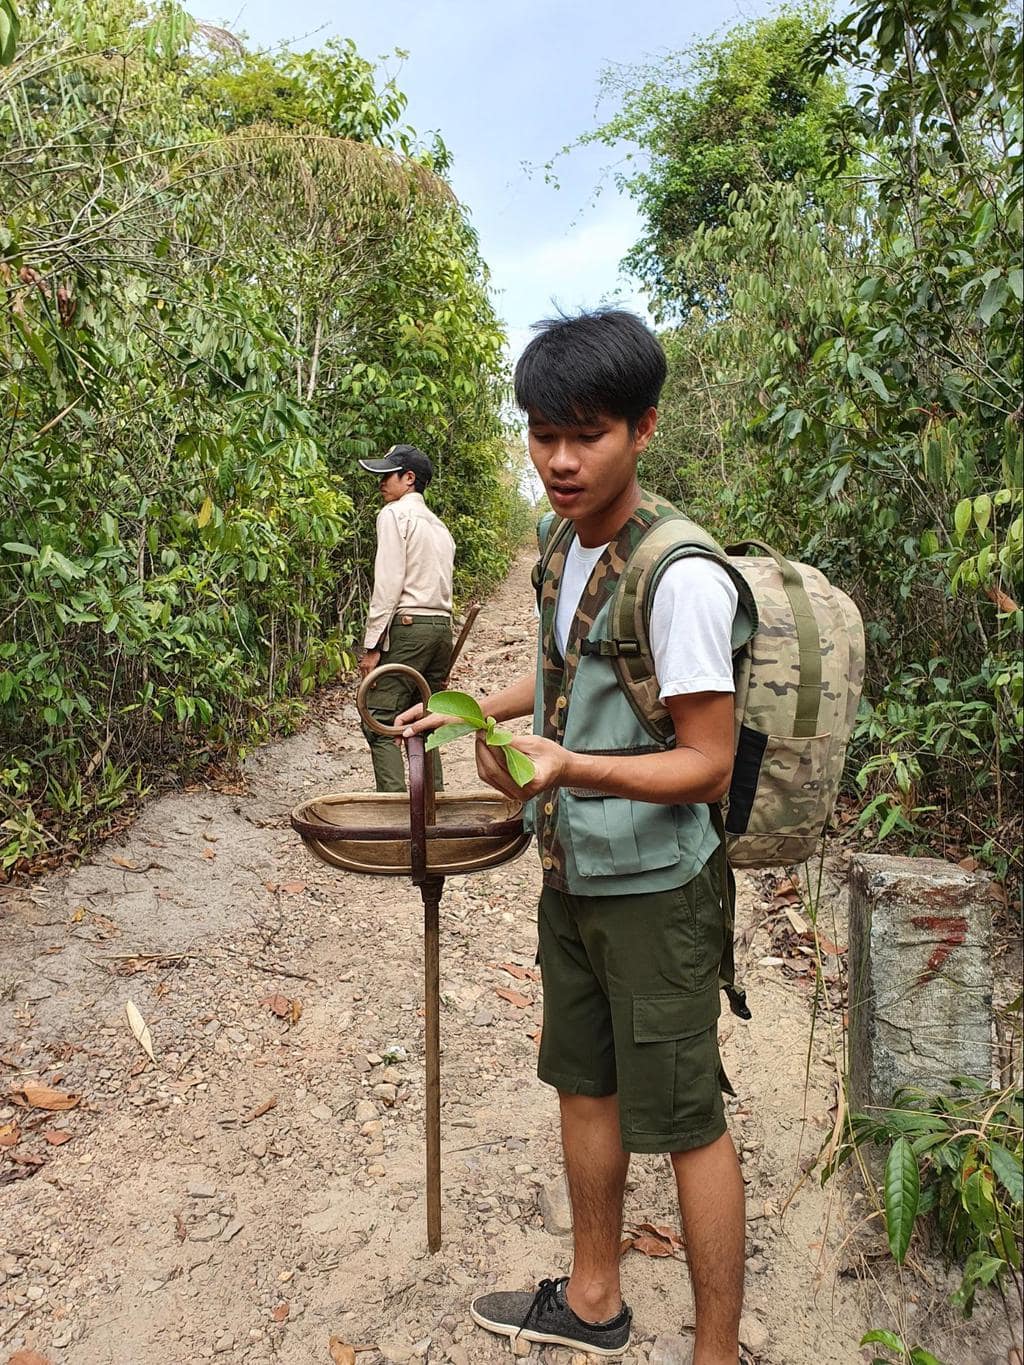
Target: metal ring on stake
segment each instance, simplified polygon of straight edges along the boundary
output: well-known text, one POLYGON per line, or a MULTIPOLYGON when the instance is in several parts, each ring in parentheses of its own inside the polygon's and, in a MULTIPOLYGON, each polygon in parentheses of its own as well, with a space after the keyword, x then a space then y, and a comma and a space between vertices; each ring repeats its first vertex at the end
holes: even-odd
POLYGON ((392 738, 402 738, 404 727, 384 724, 378 721, 370 714, 367 703, 367 695, 369 690, 380 678, 389 673, 397 673, 410 677, 419 690, 424 709, 431 694, 431 689, 421 674, 410 666, 398 663, 382 664, 373 670, 362 680, 356 694, 356 707, 363 722, 374 732, 392 738))

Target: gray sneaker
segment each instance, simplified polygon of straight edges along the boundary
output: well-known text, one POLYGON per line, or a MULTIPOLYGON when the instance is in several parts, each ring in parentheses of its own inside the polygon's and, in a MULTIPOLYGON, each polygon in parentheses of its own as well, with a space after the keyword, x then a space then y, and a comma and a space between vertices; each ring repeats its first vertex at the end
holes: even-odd
POLYGON ((568 1276, 555 1280, 543 1279, 536 1292, 499 1292, 482 1295, 471 1301, 470 1312, 475 1323, 492 1332, 507 1336, 513 1341, 519 1337, 531 1342, 551 1343, 578 1348, 598 1356, 620 1357, 629 1346, 632 1312, 625 1304, 615 1317, 603 1323, 588 1323, 577 1316, 566 1302, 565 1293, 568 1276))

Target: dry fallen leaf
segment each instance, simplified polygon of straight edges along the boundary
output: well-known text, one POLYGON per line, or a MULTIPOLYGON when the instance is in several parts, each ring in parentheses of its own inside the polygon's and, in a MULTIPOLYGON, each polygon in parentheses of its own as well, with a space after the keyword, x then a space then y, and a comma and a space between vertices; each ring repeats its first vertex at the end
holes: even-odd
POLYGON ((21 1154, 13 1149, 9 1149, 7 1155, 9 1160, 22 1166, 37 1169, 46 1164, 46 1158, 40 1155, 31 1153, 21 1154))
POLYGON ((110 860, 117 866, 130 870, 136 870, 137 864, 131 860, 115 854, 110 860))
POLYGON ((129 999, 126 1003, 126 1012, 129 1024, 136 1039, 151 1061, 155 1062, 151 1033, 149 1027, 133 1002, 129 999))
POLYGON ((174 1216, 175 1226, 175 1234, 179 1243, 184 1243, 187 1238, 187 1228, 182 1215, 180 1212, 175 1212, 174 1216))
POLYGON ((515 964, 501 963, 496 965, 497 969, 504 971, 511 975, 516 979, 521 981, 526 980, 535 981, 539 979, 539 973, 534 969, 526 968, 515 964))
POLYGON ((290 1008, 289 1013, 290 1021, 293 1025, 298 1023, 301 1017, 303 1008, 301 1001, 293 998, 290 1002, 290 1008))
POLYGON ((50 1365, 50 1359, 33 1350, 28 1348, 15 1351, 8 1360, 7 1365, 50 1365))
POLYGON ((53 1111, 70 1109, 78 1105, 80 1097, 37 1082, 26 1082, 8 1094, 13 1103, 23 1108, 36 1108, 53 1111))
POLYGON ((267 995, 260 1000, 260 1004, 268 1006, 273 1013, 281 1018, 289 1018, 291 1011, 291 1000, 280 992, 267 995))
POLYGON ((329 1340, 329 1352, 333 1365, 356 1365, 356 1354, 354 1348, 339 1337, 332 1335, 329 1340))
POLYGON ((993 585, 986 588, 986 594, 996 607, 999 612, 1007 614, 1015 612, 1019 609, 1015 601, 999 588, 993 585))
POLYGON ((620 1252, 634 1249, 649 1257, 671 1257, 684 1248, 683 1239, 668 1226, 641 1223, 626 1229, 629 1236, 621 1245, 620 1252))
POLYGON ((203 849, 202 857, 207 860, 212 860, 216 858, 216 853, 214 849, 207 847, 203 849))
POLYGON ((20 1130, 16 1122, 12 1121, 0 1126, 0 1148, 12 1147, 18 1143, 21 1135, 20 1130))
POLYGON ((277 1096, 271 1095, 243 1119, 243 1123, 248 1123, 263 1116, 277 1106, 277 1096))
POLYGON ((782 906, 783 911, 791 926, 798 935, 805 936, 810 935, 811 931, 810 926, 801 914, 791 906, 787 904, 782 906))
POLYGON ((787 905, 800 902, 801 898, 799 890, 791 886, 781 888, 774 894, 772 902, 772 909, 779 910, 783 908, 787 905))
POLYGON ((66 1130, 56 1129, 50 1129, 46 1130, 42 1130, 41 1135, 50 1145, 57 1146, 71 1140, 74 1135, 70 1132, 66 1130))
POLYGON ((530 1006, 532 1002, 520 993, 512 989, 500 987, 496 987, 494 992, 500 997, 518 1008, 525 1008, 530 1006))
POLYGON ((306 884, 301 881, 289 881, 279 885, 278 889, 287 894, 299 894, 306 889, 306 884))
POLYGON ((274 1307, 271 1315, 274 1321, 278 1323, 284 1322, 288 1317, 290 1310, 290 1305, 288 1301, 282 1301, 274 1307))

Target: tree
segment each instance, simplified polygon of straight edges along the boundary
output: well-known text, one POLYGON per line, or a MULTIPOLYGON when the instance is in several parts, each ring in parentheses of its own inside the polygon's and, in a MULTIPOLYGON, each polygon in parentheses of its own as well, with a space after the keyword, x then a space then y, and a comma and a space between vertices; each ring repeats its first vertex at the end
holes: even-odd
POLYGON ((843 82, 834 75, 808 71, 799 58, 825 15, 822 7, 806 6, 737 26, 722 37, 696 42, 691 49, 650 65, 605 72, 604 90, 621 99, 621 108, 613 118, 581 140, 616 147, 623 142, 636 144, 647 163, 644 169, 620 174, 618 183, 636 199, 645 221, 645 233, 626 261, 653 293, 655 305, 667 319, 714 297, 719 280, 691 262, 684 272, 679 257, 699 226, 714 227, 727 219, 732 196, 752 184, 787 183, 799 177, 810 196, 822 192, 828 145, 824 130, 843 97, 843 82))
POLYGON ((398 121, 405 104, 389 80, 377 91, 371 69, 347 43, 250 69, 251 83, 231 84, 245 62, 222 32, 198 27, 177 4, 120 0, 29 0, 14 60, 0 72, 0 520, 0 870, 80 835, 146 784, 157 766, 238 751, 298 715, 294 699, 343 670, 361 620, 372 544, 373 486, 355 462, 403 438, 430 448, 440 471, 436 506, 461 534, 458 590, 484 585, 504 570, 519 531, 505 478, 502 341, 473 234, 435 160, 398 121), (273 69, 288 76, 272 99, 262 78, 273 69))
POLYGON ((648 456, 646 476, 683 499, 724 536, 750 531, 818 564, 855 594, 867 620, 869 669, 857 751, 866 825, 917 837, 931 827, 941 847, 968 848, 1019 877, 1022 711, 1024 692, 1019 647, 1024 566, 1021 377, 1020 27, 998 3, 924 5, 871 0, 810 44, 810 75, 860 71, 862 84, 823 129, 827 195, 817 181, 759 182, 733 194, 720 221, 698 225, 678 258, 680 280, 706 270, 722 287, 665 337, 673 367, 662 405, 663 439, 648 456))

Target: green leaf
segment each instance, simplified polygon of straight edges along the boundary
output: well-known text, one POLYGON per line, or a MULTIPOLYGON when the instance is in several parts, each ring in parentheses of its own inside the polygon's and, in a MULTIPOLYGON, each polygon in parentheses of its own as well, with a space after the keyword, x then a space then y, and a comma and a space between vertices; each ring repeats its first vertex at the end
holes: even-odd
POLYGON ((965 498, 958 503, 954 513, 954 525, 958 536, 962 538, 965 534, 971 522, 973 511, 973 505, 971 499, 965 498))
POLYGON ((937 534, 933 531, 929 530, 922 533, 920 540, 920 552, 923 558, 928 558, 937 553, 940 547, 940 543, 937 534))
POLYGON ((3 549, 13 553, 19 553, 35 557, 37 552, 36 548, 21 542, 11 541, 13 542, 5 542, 2 547, 3 549))
POLYGON ((974 519, 979 531, 984 534, 988 527, 992 512, 992 500, 989 494, 982 494, 974 499, 973 507, 974 519))
POLYGON ((427 704, 426 710, 434 714, 455 716, 476 729, 486 728, 486 721, 478 702, 468 694, 458 691, 444 691, 430 695, 427 704))
POLYGON ((504 746, 504 754, 509 773, 518 786, 522 787, 526 785, 533 779, 536 770, 534 764, 528 757, 512 746, 504 746))
POLYGON ((891 401, 891 396, 880 374, 874 369, 865 365, 861 365, 861 376, 866 379, 879 398, 886 402, 891 401))
POLYGON ((924 1348, 914 1346, 910 1353, 911 1365, 942 1365, 942 1362, 929 1351, 924 1348))
POLYGON ((892 1351, 903 1352, 904 1348, 903 1343, 897 1335, 890 1331, 883 1329, 873 1329, 861 1337, 860 1346, 870 1344, 882 1344, 892 1351))
POLYGON ((1001 311, 1007 300, 1010 290, 1010 284, 1004 276, 999 275, 988 283, 977 313, 984 324, 989 325, 995 316, 1001 311))
POLYGON ((489 725, 485 742, 489 745, 499 747, 514 743, 515 736, 511 733, 489 725))
POLYGON ((989 1152, 990 1163, 997 1179, 1006 1191, 1013 1203, 1018 1205, 1024 1202, 1024 1176, 1021 1159, 1001 1144, 992 1141, 989 1152))
POLYGON ((14 57, 20 29, 20 20, 11 0, 0 0, 0 65, 6 65, 11 63, 14 57))
POLYGON ((886 1163, 884 1175, 884 1197, 887 1234, 891 1252, 897 1263, 902 1265, 907 1253, 920 1199, 920 1177, 917 1159, 910 1143, 902 1136, 893 1145, 886 1163))
POLYGON ((806 413, 800 408, 790 410, 787 414, 783 426, 783 434, 788 439, 794 439, 805 425, 806 413))
POLYGON ((479 727, 467 722, 460 722, 442 726, 430 733, 425 746, 426 750, 432 750, 467 734, 475 732, 479 727))
POLYGON ((993 1174, 986 1166, 973 1171, 964 1183, 961 1196, 963 1205, 976 1229, 983 1235, 991 1234, 996 1225, 996 1215, 993 1174))

